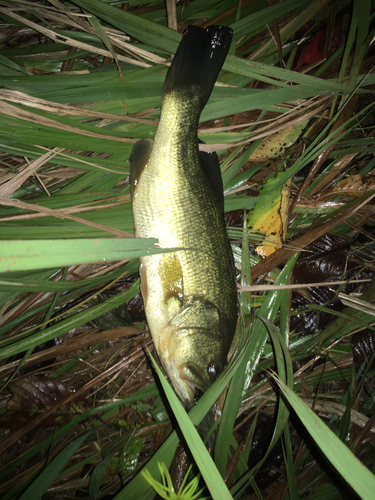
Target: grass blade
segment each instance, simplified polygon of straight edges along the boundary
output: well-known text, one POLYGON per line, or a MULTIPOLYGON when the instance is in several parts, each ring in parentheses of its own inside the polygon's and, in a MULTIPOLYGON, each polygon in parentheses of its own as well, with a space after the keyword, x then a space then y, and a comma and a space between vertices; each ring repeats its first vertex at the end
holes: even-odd
POLYGON ((146 254, 162 253, 169 250, 156 248, 156 239, 116 238, 98 238, 92 239, 86 238, 82 239, 61 240, 57 239, 39 240, 4 240, 0 242, 1 250, 0 273, 12 271, 21 271, 50 268, 78 264, 129 259, 146 254))
POLYGON ((152 357, 154 365, 167 397, 178 423, 199 469, 210 491, 213 500, 232 500, 232 497, 223 479, 218 470, 215 466, 213 461, 188 415, 185 411, 173 390, 166 380, 164 376, 152 357))
POLYGON ((31 500, 29 499, 37 500, 41 499, 43 494, 58 475, 73 455, 89 435, 92 432, 90 431, 77 438, 60 452, 45 469, 20 497, 19 500, 31 500))
POLYGON ((321 450, 329 461, 349 484, 362 500, 372 500, 374 496, 375 484, 375 475, 370 472, 354 455, 347 447, 328 427, 290 388, 279 379, 275 377, 275 379, 289 403, 297 414, 317 445, 321 450))

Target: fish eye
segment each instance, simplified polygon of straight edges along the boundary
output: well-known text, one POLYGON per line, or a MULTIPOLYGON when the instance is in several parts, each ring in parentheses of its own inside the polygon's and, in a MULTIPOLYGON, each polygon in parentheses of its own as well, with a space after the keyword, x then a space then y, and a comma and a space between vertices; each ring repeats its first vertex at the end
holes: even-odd
POLYGON ((219 373, 220 369, 217 363, 212 363, 208 366, 207 370, 208 374, 211 378, 216 378, 219 373))

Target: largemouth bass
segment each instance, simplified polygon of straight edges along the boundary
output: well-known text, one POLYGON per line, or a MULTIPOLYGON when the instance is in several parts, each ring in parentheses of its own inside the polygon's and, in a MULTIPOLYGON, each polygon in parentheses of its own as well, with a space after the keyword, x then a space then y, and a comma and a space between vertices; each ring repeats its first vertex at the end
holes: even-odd
POLYGON ((236 327, 238 314, 236 280, 233 257, 224 222, 224 204, 222 180, 217 154, 199 153, 197 130, 200 115, 208 99, 226 57, 232 37, 232 29, 214 25, 206 29, 190 25, 185 32, 166 76, 163 88, 161 116, 153 142, 141 140, 134 145, 131 158, 132 204, 136 237, 157 237, 161 248, 179 248, 176 252, 140 257, 141 290, 148 325, 158 354, 177 394, 189 406, 194 400, 196 389, 205 391, 223 370, 236 327))

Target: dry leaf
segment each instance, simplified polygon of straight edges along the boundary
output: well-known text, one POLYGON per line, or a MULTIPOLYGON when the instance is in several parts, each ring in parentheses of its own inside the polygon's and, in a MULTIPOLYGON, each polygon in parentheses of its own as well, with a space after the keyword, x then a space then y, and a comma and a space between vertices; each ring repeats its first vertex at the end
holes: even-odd
POLYGON ((358 197, 368 193, 375 189, 375 176, 365 176, 358 174, 356 174, 340 181, 337 184, 332 191, 339 194, 352 197, 358 197))

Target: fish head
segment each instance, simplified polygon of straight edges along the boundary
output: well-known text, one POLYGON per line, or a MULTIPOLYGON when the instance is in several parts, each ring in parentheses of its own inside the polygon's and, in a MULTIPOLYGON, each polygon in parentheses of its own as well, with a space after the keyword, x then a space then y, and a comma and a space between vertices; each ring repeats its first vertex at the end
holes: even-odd
POLYGON ((219 311, 210 301, 201 299, 187 304, 170 322, 169 331, 168 349, 161 353, 161 357, 166 370, 177 393, 184 403, 189 406, 193 403, 197 389, 203 392, 208 389, 222 371, 226 362, 228 348, 223 337, 219 311))

